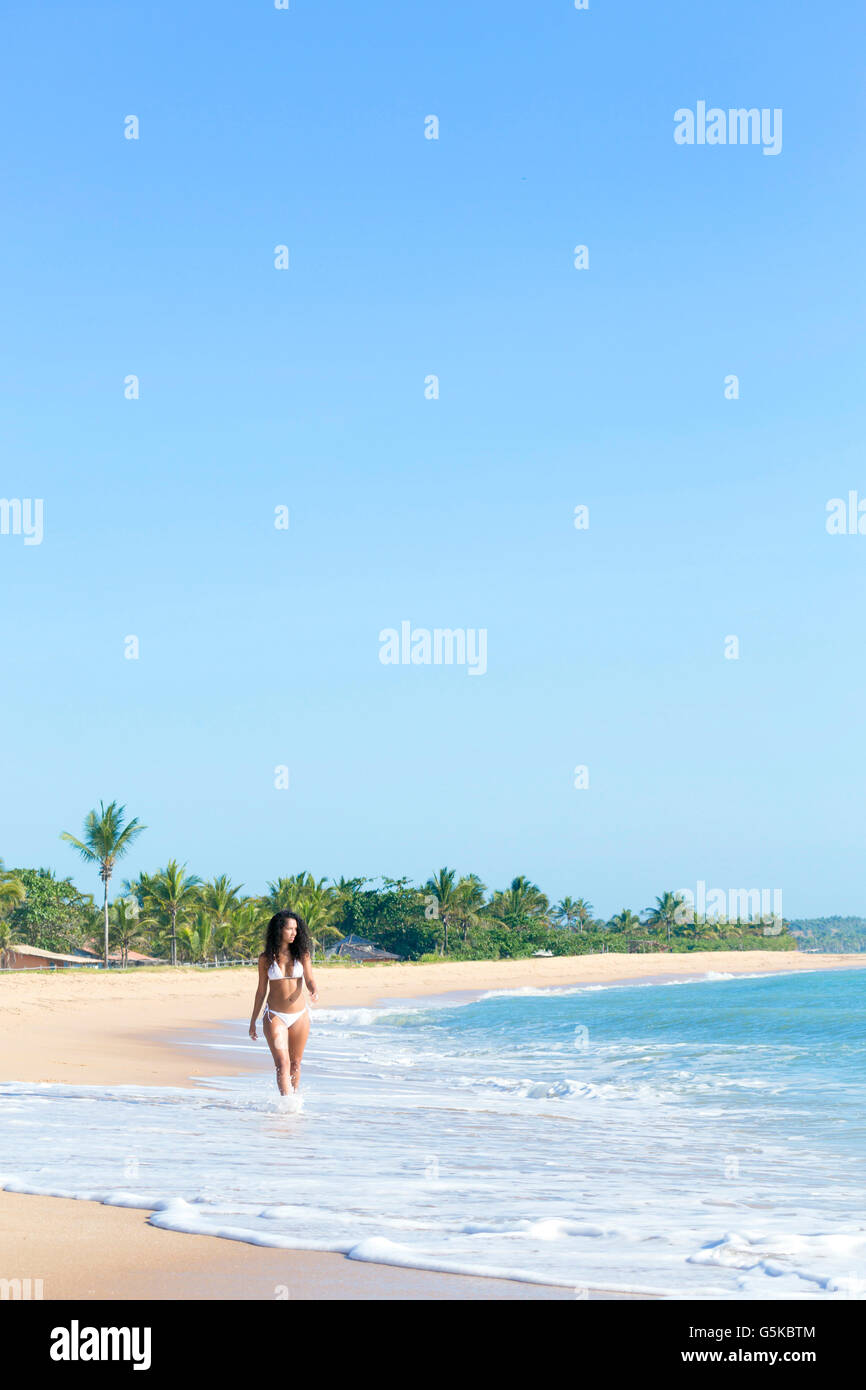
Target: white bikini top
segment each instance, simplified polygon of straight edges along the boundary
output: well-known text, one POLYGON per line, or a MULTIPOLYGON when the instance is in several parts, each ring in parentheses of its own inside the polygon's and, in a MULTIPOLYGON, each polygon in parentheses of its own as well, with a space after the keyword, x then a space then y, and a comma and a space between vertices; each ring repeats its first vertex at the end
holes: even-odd
MULTIPOLYGON (((286 978, 285 972, 278 965, 275 960, 269 965, 268 972, 268 978, 273 980, 286 978)), ((303 964, 299 961, 295 961, 293 967, 290 978, 303 978, 303 964)))

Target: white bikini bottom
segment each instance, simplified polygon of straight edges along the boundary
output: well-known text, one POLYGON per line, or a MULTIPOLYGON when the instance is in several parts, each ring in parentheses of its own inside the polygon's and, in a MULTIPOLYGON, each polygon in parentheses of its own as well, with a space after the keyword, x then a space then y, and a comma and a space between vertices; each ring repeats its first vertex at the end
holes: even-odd
POLYGON ((291 1028, 296 1022, 306 1014, 309 1014, 309 1009, 305 1006, 299 1011, 289 1013, 281 1012, 274 1010, 266 1003, 263 1021, 273 1017, 280 1019, 286 1026, 287 1028, 291 1028))

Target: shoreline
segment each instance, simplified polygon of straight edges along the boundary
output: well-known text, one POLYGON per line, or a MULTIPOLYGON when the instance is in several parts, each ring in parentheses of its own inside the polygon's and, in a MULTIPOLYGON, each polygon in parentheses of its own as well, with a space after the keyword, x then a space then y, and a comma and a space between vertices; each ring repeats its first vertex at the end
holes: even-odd
MULTIPOLYGON (((149 1211, 110 1206, 86 1200, 0 1191, 0 1278, 40 1281, 44 1301, 209 1300, 281 1301, 330 1300, 414 1301, 419 1300, 575 1300, 574 1288, 483 1276, 461 1275, 354 1260, 338 1253, 262 1247, 216 1236, 180 1234, 149 1225, 149 1211)), ((592 1290, 587 1295, 591 1300, 642 1297, 592 1290)))
MULTIPOLYGON (((219 1059, 216 1053, 184 1046, 225 1021, 249 1018, 257 976, 254 967, 232 967, 210 970, 165 967, 108 972, 74 970, 0 973, 0 1078, 4 1081, 192 1086, 207 1075, 239 1075, 254 1065, 259 1052, 271 1066, 264 1040, 250 1044, 250 1063, 219 1059)), ((443 995, 481 995, 495 990, 540 989, 717 974, 758 974, 866 967, 866 955, 807 955, 795 952, 749 951, 591 955, 413 965, 315 966, 320 1003, 312 1006, 314 1027, 316 1008, 372 1007, 443 995)))
MULTIPOLYGON (((150 1211, 109 1206, 87 1200, 0 1191, 0 1279, 41 1279, 45 1299, 160 1299, 501 1300, 625 1299, 652 1296, 599 1289, 587 1290, 362 1262, 329 1252, 266 1248, 213 1236, 179 1234, 149 1225, 150 1211)), ((0 1076, 4 1081, 43 1084, 176 1086, 190 1088, 209 1077, 272 1068, 262 1037, 242 1059, 206 1045, 202 1033, 217 1034, 221 1023, 247 1016, 255 991, 256 971, 245 966, 209 971, 181 967, 174 971, 70 972, 0 976, 0 1076)), ((705 952, 688 954, 604 955, 414 966, 316 967, 321 1008, 372 1007, 446 996, 468 1000, 496 990, 554 989, 583 984, 663 983, 708 975, 754 975, 866 966, 866 956, 829 956, 779 952, 705 952)))

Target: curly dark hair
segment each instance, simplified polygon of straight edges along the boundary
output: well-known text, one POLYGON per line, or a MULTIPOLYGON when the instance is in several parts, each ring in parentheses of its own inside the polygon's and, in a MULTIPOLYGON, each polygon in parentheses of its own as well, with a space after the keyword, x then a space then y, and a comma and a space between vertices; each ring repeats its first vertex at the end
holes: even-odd
POLYGON ((270 963, 274 962, 280 949, 282 929, 288 921, 294 920, 298 926, 294 940, 289 943, 289 951, 294 961, 300 960, 303 955, 312 955, 312 940, 305 919, 298 911, 287 909, 279 911, 272 916, 267 927, 264 952, 270 963))

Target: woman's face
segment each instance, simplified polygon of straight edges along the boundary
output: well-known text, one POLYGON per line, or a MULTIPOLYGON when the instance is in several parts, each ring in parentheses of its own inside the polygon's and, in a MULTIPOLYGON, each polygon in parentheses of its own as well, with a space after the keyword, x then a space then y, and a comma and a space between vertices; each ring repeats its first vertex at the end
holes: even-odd
POLYGON ((295 919, 291 918, 285 924, 282 929, 282 944, 286 946, 293 942, 297 934, 297 923, 295 919))

